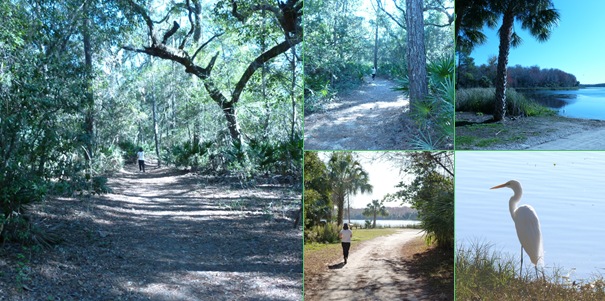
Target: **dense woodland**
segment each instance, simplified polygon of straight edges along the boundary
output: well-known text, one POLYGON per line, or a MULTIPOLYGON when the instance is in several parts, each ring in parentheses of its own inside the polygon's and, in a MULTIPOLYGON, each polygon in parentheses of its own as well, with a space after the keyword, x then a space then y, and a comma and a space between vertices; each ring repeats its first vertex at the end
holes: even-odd
MULTIPOLYGON (((551 68, 547 69, 543 69, 538 66, 525 67, 520 65, 516 65, 507 68, 507 86, 513 88, 570 88, 579 87, 580 83, 573 74, 570 74, 560 70, 551 68)), ((496 65, 497 59, 494 57, 489 60, 487 64, 483 64, 479 66, 475 65, 474 58, 467 56, 461 58, 457 68, 457 88, 466 88, 481 87, 485 88, 494 87, 494 82, 496 74, 496 65)))
POLYGON ((177 2, 128 0, 116 1, 30 1, 12 0, 0 2, 0 13, 3 17, 0 35, 0 228, 4 239, 28 239, 28 233, 14 230, 25 219, 26 205, 45 199, 48 195, 69 195, 107 192, 106 173, 119 170, 134 161, 136 150, 141 146, 147 153, 147 165, 174 165, 213 175, 235 174, 244 179, 261 175, 284 175, 292 185, 301 178, 302 169, 302 69, 300 44, 302 40, 302 1, 291 0, 267 4, 263 1, 212 1, 190 0, 177 2))
POLYGON ((453 118, 454 90, 454 60, 452 55, 454 51, 453 30, 453 2, 446 0, 384 0, 362 1, 340 0, 333 1, 311 0, 305 2, 305 92, 305 113, 309 114, 322 110, 326 104, 337 100, 337 94, 359 86, 367 80, 375 67, 378 76, 395 81, 401 91, 411 99, 410 111, 419 131, 414 148, 421 149, 446 149, 453 138, 453 118))

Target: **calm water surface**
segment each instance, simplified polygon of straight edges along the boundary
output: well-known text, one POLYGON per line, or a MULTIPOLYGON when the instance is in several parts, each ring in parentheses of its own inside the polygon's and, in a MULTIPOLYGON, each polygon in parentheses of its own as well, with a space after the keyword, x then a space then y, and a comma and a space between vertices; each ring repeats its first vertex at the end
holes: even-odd
MULTIPOLYGON (((512 179, 518 180, 523 186, 523 196, 519 204, 531 204, 535 209, 540 219, 545 253, 545 267, 547 271, 557 266, 566 272, 576 269, 571 275, 571 279, 587 279, 595 275, 605 274, 605 178, 602 174, 605 170, 605 152, 471 152, 461 151, 456 153, 456 195, 455 204, 456 240, 458 245, 468 246, 475 242, 489 243, 494 245, 495 250, 499 250, 519 259, 520 245, 508 208, 508 203, 513 191, 507 188, 491 190, 489 188, 512 179)), ((529 258, 525 255, 525 263, 530 263, 529 258)))
POLYGON ((605 88, 598 88, 586 88, 575 90, 550 90, 531 92, 527 92, 528 95, 542 104, 557 111, 559 115, 567 117, 591 119, 605 120, 605 88))
MULTIPOLYGON (((421 222, 420 221, 414 220, 377 220, 376 222, 377 226, 396 227, 400 227, 412 225, 417 225, 421 222)), ((351 223, 359 224, 361 225, 365 225, 365 220, 359 220, 351 219, 351 223)), ((348 222, 347 218, 344 222, 348 222)))

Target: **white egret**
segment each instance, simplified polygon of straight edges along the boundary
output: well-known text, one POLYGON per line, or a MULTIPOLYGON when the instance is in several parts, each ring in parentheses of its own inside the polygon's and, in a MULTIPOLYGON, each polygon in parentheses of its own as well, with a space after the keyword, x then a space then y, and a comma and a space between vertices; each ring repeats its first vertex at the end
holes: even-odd
POLYGON ((509 208, 511 216, 514 222, 518 238, 521 244, 521 261, 520 276, 522 272, 523 260, 523 250, 525 250, 536 269, 536 275, 537 273, 537 264, 543 262, 543 245, 539 219, 535 210, 529 205, 522 205, 517 207, 522 195, 522 188, 520 183, 515 180, 511 180, 503 184, 495 186, 489 189, 505 188, 504 187, 512 189, 514 193, 509 202, 509 208))

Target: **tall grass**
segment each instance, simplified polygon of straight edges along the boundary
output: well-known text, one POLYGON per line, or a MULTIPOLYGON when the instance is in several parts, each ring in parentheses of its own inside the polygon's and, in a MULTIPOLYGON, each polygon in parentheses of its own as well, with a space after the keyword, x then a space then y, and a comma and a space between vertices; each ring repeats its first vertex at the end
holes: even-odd
POLYGON ((493 250, 493 246, 486 244, 474 243, 469 248, 459 247, 456 254, 456 300, 573 300, 605 300, 605 283, 602 276, 583 283, 571 282, 567 276, 562 274, 560 268, 555 268, 551 271, 540 271, 537 276, 533 266, 528 265, 523 267, 523 275, 519 278, 519 258, 505 255, 497 251, 493 250))
MULTIPOLYGON (((494 111, 495 93, 495 88, 469 88, 467 89, 458 89, 456 92, 456 111, 463 111, 478 112, 492 115, 494 111)), ((553 110, 541 105, 533 100, 526 97, 522 94, 513 89, 507 89, 506 94, 506 115, 511 116, 548 116, 556 114, 553 110)))

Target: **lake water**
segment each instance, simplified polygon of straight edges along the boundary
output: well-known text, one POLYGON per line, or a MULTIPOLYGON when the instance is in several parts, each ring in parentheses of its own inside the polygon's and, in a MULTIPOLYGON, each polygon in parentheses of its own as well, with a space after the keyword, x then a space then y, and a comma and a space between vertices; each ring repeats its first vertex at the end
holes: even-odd
POLYGON ((557 111, 559 115, 567 117, 591 119, 605 120, 605 88, 586 88, 575 90, 543 90, 531 92, 523 92, 540 103, 548 107, 557 111))
MULTIPOLYGON (((523 186, 523 196, 519 204, 530 204, 537 212, 541 225, 545 255, 545 269, 548 274, 554 266, 561 268, 565 273, 575 267, 576 271, 570 275, 572 280, 588 280, 591 276, 605 274, 605 178, 602 174, 605 170, 605 152, 544 152, 540 151, 478 152, 456 151, 455 214, 456 244, 467 246, 475 242, 494 244, 494 250, 502 251, 519 260, 520 246, 513 221, 509 213, 508 202, 513 193, 511 189, 505 188, 494 190, 488 189, 512 179, 518 180, 523 186)), ((524 264, 530 263, 528 255, 524 254, 524 264)))
MULTIPOLYGON (((412 225, 416 225, 420 224, 420 221, 414 220, 377 220, 376 223, 377 226, 396 227, 402 227, 412 225)), ((353 223, 361 225, 365 225, 365 220, 359 220, 351 219, 351 223, 353 223)), ((346 218, 344 222, 349 222, 346 218)))

